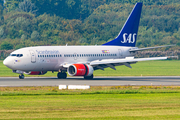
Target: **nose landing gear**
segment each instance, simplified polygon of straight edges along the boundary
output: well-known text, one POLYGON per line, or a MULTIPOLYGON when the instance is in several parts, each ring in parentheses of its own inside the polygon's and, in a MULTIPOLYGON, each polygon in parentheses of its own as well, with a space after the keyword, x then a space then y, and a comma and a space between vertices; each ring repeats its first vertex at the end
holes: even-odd
POLYGON ((24 79, 24 75, 22 73, 20 76, 19 74, 19 79, 24 79))
POLYGON ((66 79, 67 77, 67 76, 66 72, 58 72, 57 76, 59 80, 60 79, 66 79))

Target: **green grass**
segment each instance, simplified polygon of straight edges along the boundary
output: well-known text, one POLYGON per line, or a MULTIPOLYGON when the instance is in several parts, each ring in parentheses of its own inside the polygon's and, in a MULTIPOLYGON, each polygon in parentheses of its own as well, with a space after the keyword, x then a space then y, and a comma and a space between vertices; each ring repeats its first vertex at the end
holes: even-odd
MULTIPOLYGON (((135 64, 132 64, 132 69, 129 68, 125 66, 117 66, 116 69, 117 69, 116 71, 109 68, 105 69, 104 71, 100 70, 95 71, 94 74, 96 76, 142 76, 140 75, 145 76, 179 76, 180 74, 180 61, 176 60, 166 60, 162 61, 153 61, 139 62, 135 64)), ((17 74, 13 73, 12 74, 12 70, 3 65, 2 61, 0 61, 0 77, 14 76, 18 76, 17 74)), ((51 76, 56 77, 57 73, 53 73, 49 72, 46 74, 41 76, 51 76)), ((26 76, 31 77, 30 75, 26 75, 26 76)))
POLYGON ((180 119, 180 87, 176 86, 111 86, 107 87, 93 87, 89 90, 58 90, 57 87, 0 87, 1 94, 0 95, 0 119, 63 119, 83 119, 116 119, 135 120, 133 119, 142 120, 149 120, 153 119, 162 120, 168 119, 172 120, 176 120, 180 119), (122 92, 124 94, 118 94, 122 92))

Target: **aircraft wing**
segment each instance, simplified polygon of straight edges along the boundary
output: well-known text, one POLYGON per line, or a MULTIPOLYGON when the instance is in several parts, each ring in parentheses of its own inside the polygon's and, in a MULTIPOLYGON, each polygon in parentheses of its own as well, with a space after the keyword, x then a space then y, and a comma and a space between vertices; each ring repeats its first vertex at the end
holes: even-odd
MULTIPOLYGON (((133 68, 129 65, 132 64, 133 64, 139 61, 143 61, 156 60, 163 60, 168 58, 166 57, 160 57, 144 58, 137 58, 131 57, 127 57, 124 59, 110 59, 96 60, 91 62, 85 63, 79 63, 82 64, 87 64, 91 65, 94 69, 95 70, 100 69, 105 70, 103 69, 109 67, 111 68, 115 70, 116 70, 115 66, 125 65, 126 66, 130 68, 133 68)), ((64 63, 63 65, 59 65, 66 69, 71 65, 74 64, 78 64, 76 63, 64 63)))
POLYGON ((164 45, 166 46, 161 46, 151 47, 143 48, 133 49, 129 50, 129 52, 133 52, 146 50, 160 48, 164 47, 177 46, 175 45, 164 45))
POLYGON ((105 70, 103 69, 109 67, 111 68, 115 70, 116 70, 115 67, 115 66, 124 65, 130 68, 133 68, 129 65, 132 64, 133 64, 139 61, 143 61, 156 60, 163 60, 168 58, 166 57, 160 57, 144 58, 135 58, 134 60, 134 57, 127 57, 124 59, 110 59, 102 60, 94 61, 90 62, 90 65, 93 66, 94 70, 100 69, 105 70))

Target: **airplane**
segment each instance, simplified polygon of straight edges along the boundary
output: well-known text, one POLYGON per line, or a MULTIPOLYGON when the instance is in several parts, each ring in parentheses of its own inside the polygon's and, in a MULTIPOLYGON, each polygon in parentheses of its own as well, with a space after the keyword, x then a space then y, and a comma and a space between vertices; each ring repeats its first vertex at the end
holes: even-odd
POLYGON ((141 48, 135 47, 139 24, 142 8, 142 3, 138 1, 134 7, 117 37, 113 40, 106 43, 102 45, 88 46, 45 46, 27 47, 16 50, 11 53, 3 62, 4 65, 11 69, 15 73, 20 74, 18 79, 24 79, 24 74, 33 75, 43 75, 47 73, 47 71, 58 72, 56 76, 60 79, 64 79, 67 78, 67 72, 71 76, 82 76, 86 79, 93 79, 93 72, 98 69, 103 70, 109 67, 116 70, 115 66, 119 66, 124 65, 130 68, 132 68, 130 64, 134 64, 139 61, 156 60, 160 60, 167 59, 167 57, 163 57, 141 58, 134 58, 134 55, 139 51, 152 49, 157 48, 172 46, 173 45, 169 45, 153 47, 141 48))

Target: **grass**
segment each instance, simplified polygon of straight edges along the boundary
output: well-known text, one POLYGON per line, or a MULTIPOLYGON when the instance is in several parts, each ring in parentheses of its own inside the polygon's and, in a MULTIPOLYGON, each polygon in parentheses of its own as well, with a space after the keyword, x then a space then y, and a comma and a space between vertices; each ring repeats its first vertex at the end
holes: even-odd
POLYGON ((161 119, 169 119, 173 120, 180 119, 180 86, 112 86, 100 87, 96 86, 98 87, 93 87, 89 90, 58 90, 57 87, 0 87, 1 94, 0 95, 0 119, 79 119, 104 119, 121 119, 132 120, 136 119, 140 120, 161 119))
MULTIPOLYGON (((160 119, 165 120, 180 120, 180 86, 106 86, 104 87, 100 86, 92 87, 88 90, 60 90, 56 87, 47 87, 40 86, 38 87, 0 87, 0 119, 55 119, 59 120, 60 119, 64 120, 69 119, 78 119, 86 120, 93 119, 116 119, 135 120, 133 119, 142 120, 160 119)), ((95 76, 158 76, 179 76, 180 72, 180 61, 171 60, 173 61, 155 61, 141 62, 132 65, 132 69, 123 66, 115 67, 118 69, 115 71, 109 68, 104 71, 98 70, 94 72, 95 76)), ((0 60, 0 76, 18 76, 5 66, 4 66, 0 60)), ((56 76, 56 73, 48 72, 45 76, 56 76)))
MULTIPOLYGON (((139 62, 135 64, 132 64, 132 69, 129 68, 125 66, 117 66, 116 69, 117 69, 116 71, 111 69, 112 68, 108 68, 103 71, 101 70, 94 71, 94 75, 97 76, 142 76, 140 75, 145 76, 179 76, 180 74, 180 61, 176 60, 164 60, 162 61, 151 61, 139 62)), ((2 61, 0 61, 0 77, 9 77, 18 76, 17 74, 13 73, 12 74, 12 70, 3 65, 2 61)), ((49 76, 50 77, 56 77, 57 73, 48 72, 47 74, 43 75, 41 75, 41 77, 45 76, 45 77, 49 76)), ((30 75, 26 75, 24 76, 33 77, 30 75)))

